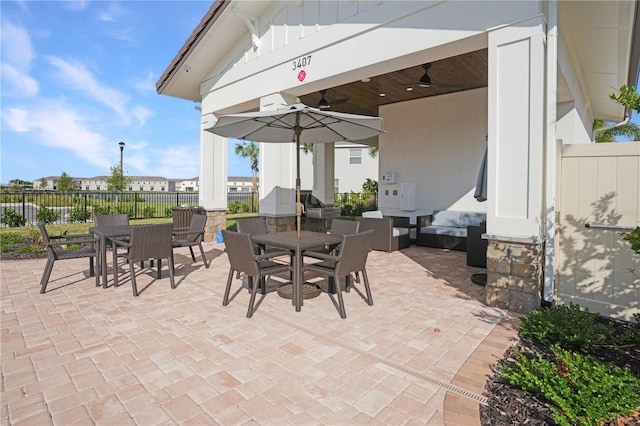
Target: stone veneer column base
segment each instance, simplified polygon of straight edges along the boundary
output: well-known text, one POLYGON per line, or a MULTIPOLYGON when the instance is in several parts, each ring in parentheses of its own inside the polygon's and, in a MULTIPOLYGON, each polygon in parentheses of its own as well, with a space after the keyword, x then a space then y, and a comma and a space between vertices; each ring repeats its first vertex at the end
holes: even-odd
POLYGON ((528 243, 496 240, 491 238, 488 244, 487 261, 486 303, 490 306, 507 309, 519 313, 526 313, 540 307, 543 284, 543 277, 544 245, 540 243, 528 243))
POLYGON ((274 217, 265 217, 266 219, 269 232, 281 232, 295 230, 296 228, 296 216, 280 216, 274 217))
POLYGON ((215 233, 224 229, 226 229, 226 222, 227 214, 226 210, 219 210, 213 211, 208 209, 206 213, 207 218, 205 228, 204 242, 208 242, 215 241, 215 233))

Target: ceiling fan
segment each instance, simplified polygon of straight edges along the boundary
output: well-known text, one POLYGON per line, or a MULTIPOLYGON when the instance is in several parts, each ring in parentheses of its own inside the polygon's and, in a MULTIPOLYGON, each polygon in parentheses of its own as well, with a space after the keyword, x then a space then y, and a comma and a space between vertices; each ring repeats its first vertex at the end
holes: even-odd
POLYGON ((449 89, 463 88, 464 86, 456 84, 451 84, 438 82, 432 80, 428 73, 431 67, 432 63, 426 63, 421 65, 424 70, 424 73, 417 82, 409 83, 403 83, 403 85, 410 86, 416 85, 423 88, 435 87, 449 89))
POLYGON ((328 90, 324 89, 319 91, 321 95, 321 97, 318 103, 317 102, 317 107, 320 109, 330 109, 332 106, 337 105, 344 103, 348 101, 348 98, 344 98, 338 99, 332 101, 328 101, 325 96, 328 90))

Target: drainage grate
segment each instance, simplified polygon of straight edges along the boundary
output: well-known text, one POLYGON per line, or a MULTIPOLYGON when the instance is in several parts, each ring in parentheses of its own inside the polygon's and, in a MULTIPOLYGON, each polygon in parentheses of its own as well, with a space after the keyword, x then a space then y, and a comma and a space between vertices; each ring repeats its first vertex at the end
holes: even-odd
POLYGON ((329 341, 334 344, 343 348, 374 359, 379 362, 385 365, 417 378, 468 398, 483 405, 487 405, 487 398, 454 385, 437 379, 423 373, 412 370, 400 364, 395 363, 371 353, 350 345, 347 345, 340 341, 331 337, 321 334, 311 329, 304 327, 297 323, 289 323, 267 312, 263 312, 260 314, 268 316, 272 319, 286 324, 292 327, 323 340, 329 341))

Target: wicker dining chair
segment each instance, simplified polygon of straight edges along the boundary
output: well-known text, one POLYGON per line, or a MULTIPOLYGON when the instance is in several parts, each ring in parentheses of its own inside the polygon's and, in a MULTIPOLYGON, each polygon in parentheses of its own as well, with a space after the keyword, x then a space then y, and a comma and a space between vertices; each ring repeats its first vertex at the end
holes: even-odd
POLYGON ((303 270, 327 276, 329 281, 328 293, 338 295, 338 310, 342 319, 346 318, 346 314, 342 292, 346 290, 348 286, 356 291, 368 305, 373 305, 372 297, 366 269, 366 263, 368 255, 371 250, 373 238, 373 229, 359 233, 344 235, 338 254, 334 255, 310 250, 304 252, 304 256, 319 259, 319 262, 305 264, 303 270), (352 273, 361 273, 367 298, 353 285, 350 278, 352 273))
POLYGON ((129 225, 129 218, 127 214, 106 214, 102 215, 96 214, 94 217, 95 226, 114 226, 129 225))
POLYGON ((282 251, 259 254, 255 253, 255 246, 250 235, 226 230, 222 230, 225 246, 225 250, 228 255, 230 267, 222 305, 224 306, 228 305, 231 286, 233 280, 234 272, 242 272, 248 277, 249 289, 251 293, 247 314, 247 318, 251 318, 254 312, 255 297, 259 286, 266 287, 266 276, 282 272, 291 272, 291 265, 272 261, 274 257, 289 255, 289 251, 282 251))
POLYGON ((49 236, 44 222, 40 221, 38 224, 47 255, 47 262, 41 278, 40 285, 41 286, 40 293, 45 293, 55 260, 64 260, 82 258, 89 258, 89 270, 90 276, 96 276, 96 286, 99 286, 99 278, 94 269, 94 260, 96 257, 96 247, 97 239, 88 234, 79 234, 55 236, 49 236), (82 245, 79 249, 68 250, 63 249, 71 245, 82 245))
MULTIPOLYGON (((268 233, 268 227, 266 218, 262 217, 254 217, 250 218, 237 219, 236 226, 237 232, 252 235, 263 235, 268 233)), ((254 243, 254 249, 257 254, 262 254, 281 251, 279 248, 267 247, 254 243)), ((241 275, 241 271, 237 271, 236 278, 239 279, 241 275)))
POLYGON ((118 258, 123 258, 128 261, 133 293, 134 296, 138 296, 138 291, 136 281, 134 266, 134 262, 143 262, 147 260, 157 260, 157 279, 161 278, 162 259, 167 257, 171 288, 175 289, 173 253, 172 239, 173 227, 173 223, 167 223, 163 224, 145 225, 132 226, 129 241, 113 240, 114 287, 118 285, 117 262, 118 258), (126 249, 126 252, 119 251, 119 249, 126 249))
MULTIPOLYGON (((128 214, 95 214, 94 217, 95 227, 103 226, 118 226, 129 225, 129 218, 128 214)), ((106 240, 106 247, 111 247, 111 239, 106 240)), ((128 237, 118 238, 121 240, 126 241, 128 237)))
POLYGON ((197 262, 195 256, 193 249, 194 246, 198 246, 205 266, 208 269, 209 264, 206 258, 204 250, 202 245, 204 237, 206 221, 206 215, 194 214, 191 218, 189 227, 182 228, 174 228, 173 233, 173 248, 185 247, 189 248, 193 262, 197 262))

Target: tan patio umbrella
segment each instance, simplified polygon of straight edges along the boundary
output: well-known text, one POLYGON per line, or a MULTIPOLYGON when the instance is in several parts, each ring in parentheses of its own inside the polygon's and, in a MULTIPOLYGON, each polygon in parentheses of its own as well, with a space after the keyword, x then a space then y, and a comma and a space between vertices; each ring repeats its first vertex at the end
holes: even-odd
POLYGON ((302 207, 300 201, 300 145, 308 143, 326 143, 342 141, 354 141, 368 138, 384 133, 383 122, 382 118, 369 116, 333 112, 310 107, 303 104, 296 104, 277 110, 224 115, 219 118, 215 125, 206 130, 221 136, 251 141, 281 143, 296 143, 296 209, 298 238, 300 235, 302 207))

